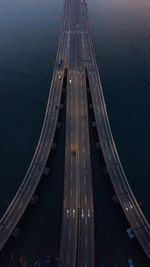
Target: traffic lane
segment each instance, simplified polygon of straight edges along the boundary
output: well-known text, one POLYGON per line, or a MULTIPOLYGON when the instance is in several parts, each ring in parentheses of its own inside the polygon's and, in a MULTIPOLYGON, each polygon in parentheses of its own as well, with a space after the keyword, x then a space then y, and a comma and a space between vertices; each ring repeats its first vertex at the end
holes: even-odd
MULTIPOLYGON (((64 257, 64 250, 68 251, 67 250, 69 246, 68 243, 67 231, 70 226, 70 224, 69 226, 70 220, 71 212, 69 195, 70 185, 70 173, 71 169, 70 160, 70 149, 71 145, 70 130, 71 126, 70 125, 71 120, 70 111, 70 107, 71 105, 69 99, 70 101, 70 90, 67 90, 67 97, 66 120, 66 137, 65 160, 65 166, 64 187, 66 202, 66 207, 64 204, 64 209, 63 226, 63 235, 62 244, 63 252, 61 255, 61 262, 65 267, 65 263, 69 260, 65 258, 64 257)), ((65 254, 66 256, 66 253, 65 254)))
MULTIPOLYGON (((86 174, 88 182, 87 183, 87 197, 85 200, 85 202, 87 210, 87 221, 88 219, 87 226, 87 230, 88 236, 87 234, 88 241, 86 242, 88 247, 87 251, 89 259, 89 266, 92 266, 94 263, 93 259, 94 251, 94 245, 93 247, 94 242, 93 238, 94 234, 93 227, 94 214, 93 209, 93 202, 92 177, 91 165, 90 152, 89 138, 88 119, 88 111, 86 111, 87 115, 87 120, 85 120, 85 139, 86 145, 85 143, 86 150, 86 154, 84 151, 86 158, 86 174)), ((87 106, 87 93, 85 90, 85 94, 84 97, 86 104, 86 108, 87 106)), ((84 103, 83 105, 85 105, 84 103)))
POLYGON ((89 148, 88 124, 87 122, 88 118, 87 108, 86 93, 86 88, 85 84, 82 79, 82 89, 80 93, 80 106, 81 114, 83 114, 85 119, 83 119, 83 115, 81 117, 81 123, 80 127, 81 131, 80 137, 81 145, 80 143, 81 149, 80 153, 81 155, 81 160, 80 158, 81 164, 80 168, 81 170, 81 248, 81 252, 80 252, 82 256, 80 260, 80 266, 92 266, 91 259, 91 253, 92 255, 91 249, 92 243, 89 243, 91 234, 91 230, 93 236, 93 232, 90 224, 90 230, 89 232, 88 225, 88 214, 89 210, 87 204, 89 197, 91 198, 91 192, 88 193, 88 184, 90 188, 91 181, 90 183, 90 178, 92 179, 92 177, 89 177, 87 183, 85 183, 85 180, 87 172, 90 175, 89 152, 88 150, 89 148))
MULTIPOLYGON (((22 207, 20 206, 24 206, 23 205, 22 201, 19 205, 19 209, 22 207)), ((12 225, 12 221, 10 225, 10 222, 9 224, 9 228, 10 226, 11 225, 12 225)), ((46 154, 44 153, 45 154, 41 156, 43 156, 46 154)), ((37 168, 36 171, 37 173, 37 168)), ((11 211, 12 213, 12 210, 11 211)))
MULTIPOLYGON (((75 222, 71 226, 66 229, 66 236, 68 236, 68 243, 67 247, 68 247, 67 251, 68 251, 65 262, 67 265, 71 264, 71 266, 74 266, 75 262, 75 258, 74 257, 70 257, 71 254, 75 254, 76 247, 77 223, 76 218, 74 213, 75 209, 76 199, 76 192, 75 187, 74 185, 72 190, 73 180, 75 181, 76 179, 76 159, 72 158, 72 148, 71 146, 69 147, 66 139, 66 143, 68 148, 68 151, 67 158, 72 161, 70 163, 69 161, 70 168, 72 172, 69 174, 72 174, 71 177, 72 180, 71 185, 72 186, 68 187, 68 196, 70 196, 69 203, 70 213, 70 217, 68 218, 69 222, 69 226, 71 223, 71 217, 74 221, 75 222), (71 230, 70 227, 74 229, 71 230), (75 233, 73 234, 71 236, 71 233, 75 233)), ((67 98, 69 103, 71 103, 72 109, 72 115, 70 119, 70 120, 66 120, 69 122, 71 120, 70 127, 72 129, 69 129, 69 136, 72 132, 72 135, 69 137, 72 138, 75 140, 73 141, 74 143, 76 139, 75 130, 75 119, 74 121, 75 111, 73 110, 73 106, 75 109, 74 100, 74 94, 70 93, 72 92, 72 86, 68 87, 70 98, 69 97, 67 98)), ((68 77, 68 80, 72 79, 72 75, 71 77, 68 77)), ((67 134, 67 138, 68 140, 68 136, 67 134)), ((74 89, 73 92, 75 91, 74 89)), ((72 145, 72 140, 71 143, 72 145)))

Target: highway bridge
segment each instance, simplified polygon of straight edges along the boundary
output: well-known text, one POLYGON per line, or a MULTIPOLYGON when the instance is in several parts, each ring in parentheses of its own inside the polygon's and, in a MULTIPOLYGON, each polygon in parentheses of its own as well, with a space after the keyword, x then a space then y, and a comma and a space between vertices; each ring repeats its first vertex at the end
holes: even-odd
POLYGON ((65 162, 65 172, 64 179, 65 183, 64 190, 64 204, 62 226, 61 245, 59 261, 59 266, 72 266, 89 267, 94 266, 94 220, 93 203, 92 180, 89 134, 88 117, 87 94, 85 66, 82 60, 83 54, 82 40, 81 36, 82 20, 82 16, 81 1, 71 0, 73 1, 68 0, 68 13, 69 23, 65 30, 69 37, 70 42, 68 54, 67 83, 67 96, 66 119, 66 139, 65 162))
POLYGON ((67 79, 66 98, 66 130, 65 153, 64 194, 64 199, 60 248, 59 266, 78 266, 91 267, 95 265, 94 258, 95 251, 94 244, 94 214, 90 147, 88 114, 87 91, 87 79, 89 85, 99 141, 109 175, 118 199, 126 217, 145 253, 150 259, 150 226, 143 213, 131 189, 121 164, 113 138, 109 122, 98 69, 95 57, 89 23, 87 4, 85 0, 65 0, 63 7, 63 16, 58 49, 46 111, 42 129, 38 144, 31 163, 22 183, 12 201, 0 221, 0 250, 1 250, 17 225, 20 219, 32 197, 46 166, 47 160, 51 150, 57 125, 64 77, 66 75, 67 79))
POLYGON ((62 30, 66 27, 67 21, 66 13, 67 11, 67 2, 64 6, 63 22, 62 24, 60 36, 59 46, 56 58, 56 61, 49 94, 45 116, 41 133, 32 161, 26 174, 17 192, 9 206, 0 221, 0 251, 14 230, 21 217, 30 201, 39 182, 45 168, 48 157, 53 143, 55 132, 57 125, 58 116, 59 112, 59 108, 57 108, 60 104, 65 67, 63 64, 59 66, 60 59, 61 60, 65 61, 69 44, 67 34, 62 30))
POLYGON ((150 227, 149 223, 145 217, 142 210, 135 197, 128 182, 127 178, 125 174, 119 158, 113 137, 111 130, 107 112, 101 83, 93 46, 92 41, 89 23, 87 5, 83 0, 82 9, 82 16, 84 23, 84 33, 82 38, 83 42, 84 52, 84 58, 89 60, 86 61, 86 65, 90 88, 96 124, 99 140, 105 161, 109 175, 117 196, 125 215, 137 238, 142 247, 149 259, 150 259, 150 227))

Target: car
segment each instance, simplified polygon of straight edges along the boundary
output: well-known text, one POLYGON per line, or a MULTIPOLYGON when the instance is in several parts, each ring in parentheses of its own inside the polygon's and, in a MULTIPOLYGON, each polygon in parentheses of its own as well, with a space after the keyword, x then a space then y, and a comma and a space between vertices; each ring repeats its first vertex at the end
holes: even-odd
POLYGON ((133 208, 133 206, 131 202, 129 200, 129 205, 132 210, 133 208))
POLYGON ((73 219, 75 216, 75 209, 73 209, 73 219))
POLYGON ((84 212, 82 208, 82 212, 81 215, 83 219, 84 217, 84 212))
POLYGON ((62 76, 57 77, 60 79, 58 80, 62 79, 62 76))
POLYGON ((70 85, 72 82, 71 78, 69 81, 70 85))
POLYGON ((67 209, 67 219, 69 215, 69 209, 67 209))
POLYGON ((128 211, 128 208, 125 202, 124 204, 125 210, 128 211))

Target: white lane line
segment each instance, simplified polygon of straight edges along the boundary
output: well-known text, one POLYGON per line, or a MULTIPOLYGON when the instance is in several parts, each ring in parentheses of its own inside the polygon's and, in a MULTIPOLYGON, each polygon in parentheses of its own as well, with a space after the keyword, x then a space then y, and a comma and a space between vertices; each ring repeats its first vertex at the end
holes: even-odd
POLYGON ((85 238, 85 244, 87 248, 87 235, 85 238))
POLYGON ((114 174, 117 178, 116 170, 114 168, 114 174))
POLYGON ((6 227, 6 229, 10 229, 11 224, 12 226, 12 221, 10 220, 6 227))
POLYGON ((85 194, 85 205, 87 202, 87 198, 85 194))
POLYGON ((36 169, 34 177, 35 176, 36 176, 38 172, 38 169, 36 169))
POLYGON ((110 160, 111 160, 111 156, 109 152, 108 155, 110 160))
POLYGON ((71 181, 72 179, 72 171, 70 175, 71 181))
POLYGON ((29 185, 27 192, 27 194, 30 190, 31 189, 31 185, 29 185))
POLYGON ((70 196, 72 199, 72 188, 70 192, 70 196))
POLYGON ((48 144, 48 143, 46 141, 45 146, 46 148, 48 144))
POLYGON ((18 210, 22 207, 23 203, 22 201, 18 207, 18 210))
POLYGON ((71 230, 69 228, 69 241, 71 237, 71 230))
POLYGON ((67 266, 69 263, 69 259, 70 257, 68 253, 67 258, 67 266))
POLYGON ((84 177, 84 185, 86 185, 86 177, 84 177))
POLYGON ((84 169, 86 164, 85 161, 85 159, 83 165, 84 165, 84 169))

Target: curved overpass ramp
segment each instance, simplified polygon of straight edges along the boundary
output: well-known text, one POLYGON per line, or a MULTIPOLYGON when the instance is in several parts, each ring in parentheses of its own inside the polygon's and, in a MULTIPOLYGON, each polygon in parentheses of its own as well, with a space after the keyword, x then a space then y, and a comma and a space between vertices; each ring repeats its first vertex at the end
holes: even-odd
POLYGON ((36 150, 28 170, 17 192, 9 206, 2 217, 0 221, 0 250, 1 250, 12 233, 23 214, 32 197, 37 186, 43 173, 52 145, 54 139, 55 131, 56 130, 59 111, 59 107, 61 98, 62 88, 65 69, 65 62, 67 54, 68 46, 68 36, 64 31, 65 25, 69 22, 66 15, 67 11, 67 5, 64 5, 64 14, 60 37, 59 45, 51 84, 47 105, 45 116, 41 133, 37 146, 36 150), (64 63, 60 65, 61 60, 64 63))
POLYGON ((98 136, 101 147, 105 161, 106 166, 112 183, 119 201, 126 217, 136 236, 138 240, 149 259, 150 259, 150 227, 149 223, 145 217, 143 212, 135 197, 129 184, 120 161, 111 130, 107 112, 101 83, 98 68, 95 57, 90 30, 88 14, 87 9, 87 5, 85 1, 83 1, 83 18, 85 25, 86 30, 83 39, 83 44, 85 53, 84 58, 86 62, 87 73, 88 77, 92 100, 98 136))

